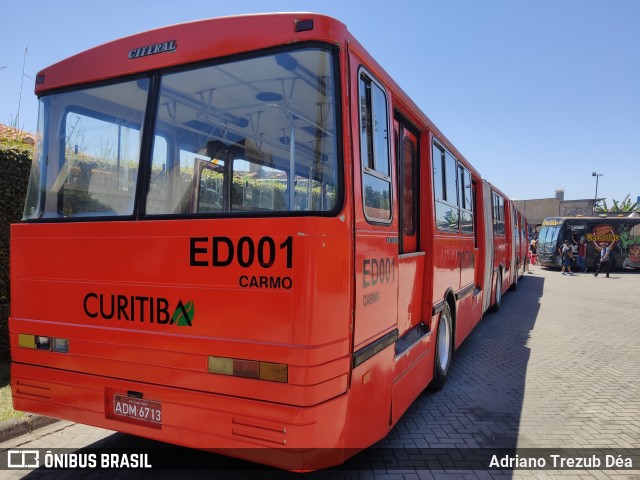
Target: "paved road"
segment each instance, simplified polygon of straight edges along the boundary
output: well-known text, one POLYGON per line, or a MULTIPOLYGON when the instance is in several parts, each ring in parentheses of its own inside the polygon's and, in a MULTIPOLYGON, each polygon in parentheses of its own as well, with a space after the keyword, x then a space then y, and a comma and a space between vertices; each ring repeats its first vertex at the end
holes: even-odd
MULTIPOLYGON (((560 452, 562 448, 605 449, 615 457, 626 449, 637 449, 631 453, 638 456, 640 447, 640 273, 614 272, 609 279, 586 274, 570 276, 533 267, 515 291, 505 296, 501 310, 496 314, 488 314, 456 353, 447 385, 440 393, 423 392, 389 436, 342 467, 308 474, 304 478, 387 479, 417 480, 430 478, 463 479, 502 478, 580 479, 591 478, 640 479, 640 469, 531 470, 510 468, 499 470, 430 470, 422 467, 420 455, 432 452, 486 452, 480 449, 552 449, 556 450, 522 450, 536 456, 560 452)), ((187 479, 196 478, 292 478, 294 474, 268 469, 206 453, 208 463, 218 467, 212 471, 49 471, 42 469, 32 471, 0 470, 0 478, 14 479, 119 478, 187 479)), ((158 443, 81 425, 61 422, 0 444, 0 448, 148 448, 158 443)))

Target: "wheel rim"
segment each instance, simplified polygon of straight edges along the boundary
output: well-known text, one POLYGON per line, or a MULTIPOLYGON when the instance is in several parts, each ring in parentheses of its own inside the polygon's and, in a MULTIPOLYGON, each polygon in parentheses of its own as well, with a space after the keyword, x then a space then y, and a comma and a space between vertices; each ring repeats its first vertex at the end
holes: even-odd
POLYGON ((501 299, 501 284, 502 282, 501 275, 498 275, 498 277, 496 287, 496 304, 500 305, 501 299))
POLYGON ((441 370, 446 372, 450 358, 450 332, 449 317, 444 313, 443 313, 439 323, 438 332, 438 357, 440 361, 441 370))

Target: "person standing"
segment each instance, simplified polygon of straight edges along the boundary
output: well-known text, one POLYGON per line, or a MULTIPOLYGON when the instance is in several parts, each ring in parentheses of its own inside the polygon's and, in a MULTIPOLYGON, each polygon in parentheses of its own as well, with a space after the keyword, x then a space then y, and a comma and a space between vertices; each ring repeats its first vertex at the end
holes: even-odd
POLYGON ((538 242, 537 238, 532 238, 530 243, 529 246, 528 257, 530 264, 535 265, 537 262, 537 248, 538 242))
POLYGON ((567 269, 569 275, 573 275, 573 272, 571 270, 571 265, 573 258, 572 248, 568 239, 566 239, 563 244, 558 250, 558 252, 562 257, 562 266, 561 271, 564 276, 566 274, 564 269, 567 269))
POLYGON ((577 263, 579 271, 585 273, 587 270, 585 262, 587 245, 584 238, 581 238, 578 245, 577 256, 577 263))
POLYGON ((606 272, 606 277, 609 278, 609 274, 611 269, 611 251, 609 246, 605 245, 600 252, 600 261, 597 269, 593 276, 597 277, 600 272, 603 267, 606 272))

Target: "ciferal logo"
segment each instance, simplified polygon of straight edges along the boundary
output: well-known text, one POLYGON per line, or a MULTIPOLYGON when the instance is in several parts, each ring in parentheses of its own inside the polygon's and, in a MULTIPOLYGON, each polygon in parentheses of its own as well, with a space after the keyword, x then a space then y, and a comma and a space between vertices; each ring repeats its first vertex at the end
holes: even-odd
POLYGON ((176 40, 167 41, 145 46, 133 49, 128 52, 128 59, 134 59, 157 54, 161 53, 172 52, 177 49, 177 44, 176 40))
POLYGON ((165 298, 135 295, 121 295, 90 292, 85 295, 83 302, 83 308, 86 315, 91 318, 100 318, 106 320, 121 320, 125 321, 165 325, 175 325, 179 327, 192 327, 195 315, 195 306, 192 300, 185 302, 179 299, 171 309, 172 302, 165 298))

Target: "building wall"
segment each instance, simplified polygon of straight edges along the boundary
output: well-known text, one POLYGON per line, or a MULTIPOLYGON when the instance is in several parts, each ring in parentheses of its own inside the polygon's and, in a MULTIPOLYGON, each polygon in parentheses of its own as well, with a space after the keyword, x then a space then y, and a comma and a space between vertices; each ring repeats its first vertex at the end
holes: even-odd
POLYGON ((593 199, 575 200, 561 200, 558 198, 548 198, 544 199, 522 200, 514 200, 516 206, 525 216, 529 224, 534 226, 541 225, 544 218, 552 216, 577 216, 575 215, 589 216, 593 215, 593 199))
POLYGON ((560 216, 593 216, 593 202, 592 198, 587 200, 576 200, 562 201, 560 205, 560 216))
POLYGON ((544 218, 551 216, 560 216, 560 200, 556 198, 547 198, 545 199, 523 200, 515 200, 514 202, 516 206, 524 215, 530 225, 541 225, 544 218))

